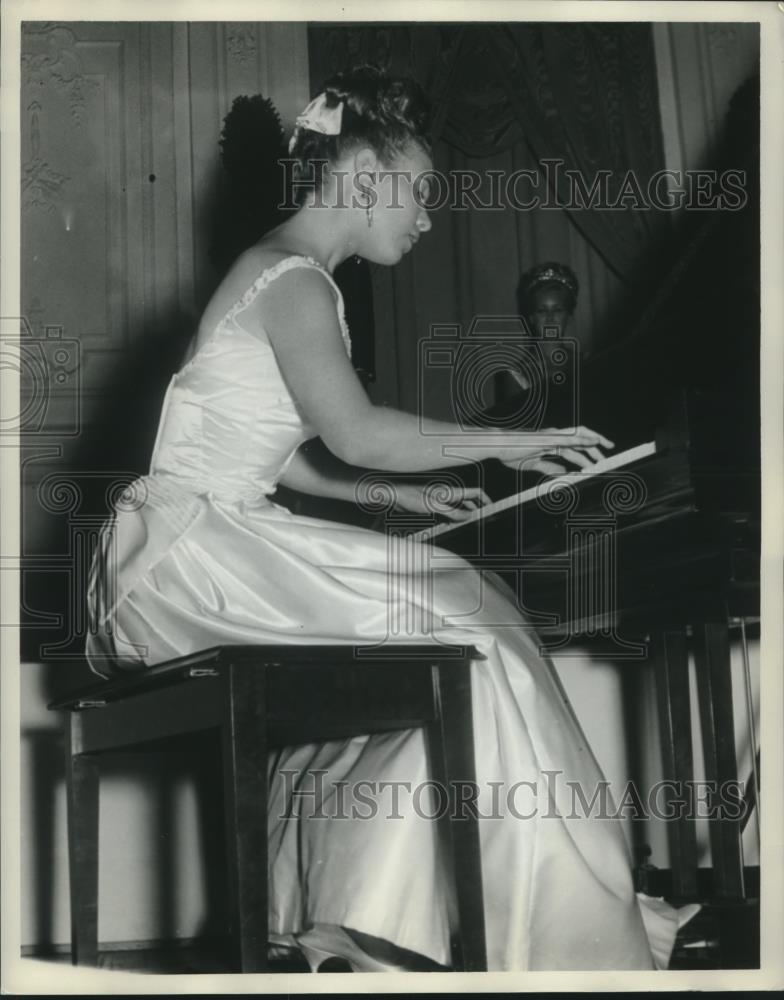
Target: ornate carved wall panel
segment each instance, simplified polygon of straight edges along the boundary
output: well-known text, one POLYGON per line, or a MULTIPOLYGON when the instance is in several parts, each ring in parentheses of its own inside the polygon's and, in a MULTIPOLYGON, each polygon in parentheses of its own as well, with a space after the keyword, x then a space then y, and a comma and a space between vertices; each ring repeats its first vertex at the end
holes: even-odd
POLYGON ((82 351, 80 373, 84 385, 101 380, 107 353, 126 349, 132 332, 130 303, 142 299, 142 219, 139 185, 141 143, 134 133, 139 127, 139 29, 119 24, 110 32, 46 25, 25 30, 22 61, 22 307, 44 323, 62 327, 66 337, 78 339, 82 351))
POLYGON ((209 258, 220 164, 218 141, 223 119, 236 95, 262 93, 280 103, 284 120, 290 122, 308 98, 306 26, 297 24, 219 23, 26 22, 22 31, 21 142, 21 310, 25 319, 14 361, 22 373, 22 432, 26 450, 25 540, 29 551, 50 547, 53 513, 42 509, 36 498, 40 461, 58 464, 65 473, 91 469, 145 472, 163 390, 218 279, 209 258))

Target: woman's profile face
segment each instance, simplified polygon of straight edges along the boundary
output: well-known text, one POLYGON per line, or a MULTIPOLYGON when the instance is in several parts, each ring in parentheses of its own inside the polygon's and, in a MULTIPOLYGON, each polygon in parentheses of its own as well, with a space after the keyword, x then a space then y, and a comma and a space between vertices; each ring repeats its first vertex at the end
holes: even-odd
POLYGON ((571 317, 571 303, 569 294, 565 289, 551 287, 541 289, 533 294, 529 318, 535 334, 540 337, 563 336, 565 332, 571 317))
POLYGON ((428 174, 434 169, 429 155, 417 145, 412 144, 407 151, 396 156, 392 162, 381 165, 376 190, 377 198, 372 217, 372 224, 365 235, 367 247, 362 255, 377 263, 395 264, 412 249, 422 235, 428 231, 432 225, 425 207, 429 191, 428 174))

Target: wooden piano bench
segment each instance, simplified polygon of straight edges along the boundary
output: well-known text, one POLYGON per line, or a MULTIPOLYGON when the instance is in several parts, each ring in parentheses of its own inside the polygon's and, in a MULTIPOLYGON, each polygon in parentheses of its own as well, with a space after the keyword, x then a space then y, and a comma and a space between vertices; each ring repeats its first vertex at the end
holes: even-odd
POLYGON ((487 969, 477 817, 457 813, 456 782, 476 782, 471 701, 470 661, 482 657, 475 649, 431 644, 415 646, 235 646, 217 647, 94 685, 48 706, 66 714, 68 844, 73 963, 98 965, 99 791, 101 755, 138 749, 155 750, 165 741, 217 729, 221 738, 229 897, 229 924, 234 968, 241 972, 267 971, 267 752, 275 747, 418 727, 425 728, 431 778, 447 791, 449 809, 440 809, 439 833, 447 861, 458 924, 452 942, 453 968, 472 971, 487 969))

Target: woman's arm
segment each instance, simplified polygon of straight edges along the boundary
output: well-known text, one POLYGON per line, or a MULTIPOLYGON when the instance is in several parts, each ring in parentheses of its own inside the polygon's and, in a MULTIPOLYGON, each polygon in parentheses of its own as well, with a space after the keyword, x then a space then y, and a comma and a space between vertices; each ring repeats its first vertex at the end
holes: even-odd
POLYGON ((319 439, 311 439, 303 444, 294 455, 280 481, 281 485, 299 492, 321 497, 352 502, 367 507, 372 514, 377 511, 378 490, 380 486, 386 505, 409 511, 440 515, 450 520, 460 520, 478 507, 491 502, 488 496, 481 488, 441 481, 434 477, 439 486, 431 491, 429 477, 418 482, 397 481, 390 476, 349 465, 332 455, 319 439))
POLYGON ((285 379, 306 416, 331 452, 348 464, 387 471, 410 472, 433 470, 495 458, 513 465, 523 462, 542 471, 563 471, 542 458, 557 453, 578 466, 588 466, 603 456, 597 446, 613 447, 610 441, 582 427, 565 431, 527 432, 474 428, 470 429, 371 404, 347 357, 336 314, 333 293, 323 276, 313 269, 297 268, 283 275, 267 287, 239 319, 249 332, 260 328, 266 331, 285 379))
POLYGON ((298 449, 280 480, 281 485, 302 493, 325 498, 355 502, 357 498, 357 483, 363 471, 349 465, 330 453, 317 437, 306 442, 298 449))

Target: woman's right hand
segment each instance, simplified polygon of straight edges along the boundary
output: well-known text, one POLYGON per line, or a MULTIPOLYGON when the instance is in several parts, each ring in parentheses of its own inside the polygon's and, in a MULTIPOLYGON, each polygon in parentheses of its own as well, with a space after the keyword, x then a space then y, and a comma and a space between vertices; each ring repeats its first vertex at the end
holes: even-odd
POLYGON ((600 448, 612 449, 615 444, 604 436, 588 428, 580 427, 561 429, 552 428, 529 432, 502 432, 502 439, 499 443, 497 458, 505 465, 516 470, 523 469, 536 471, 551 475, 558 475, 569 471, 569 465, 586 470, 605 457, 600 448))

